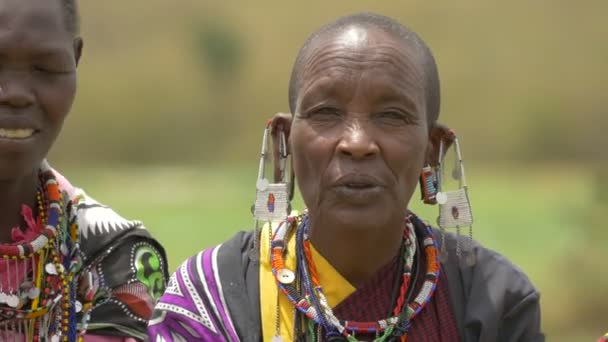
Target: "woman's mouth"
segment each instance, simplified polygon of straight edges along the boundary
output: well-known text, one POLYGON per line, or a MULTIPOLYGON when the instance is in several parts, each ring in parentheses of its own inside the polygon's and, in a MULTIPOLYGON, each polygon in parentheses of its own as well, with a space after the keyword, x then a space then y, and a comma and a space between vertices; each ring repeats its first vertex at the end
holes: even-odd
POLYGON ((0 138, 17 140, 26 139, 30 137, 36 132, 34 129, 30 128, 11 129, 7 128, 0 128, 0 138))
POLYGON ((379 180, 374 177, 368 175, 352 174, 340 178, 335 184, 333 188, 334 192, 346 202, 359 205, 369 203, 374 200, 384 192, 384 188, 379 180))

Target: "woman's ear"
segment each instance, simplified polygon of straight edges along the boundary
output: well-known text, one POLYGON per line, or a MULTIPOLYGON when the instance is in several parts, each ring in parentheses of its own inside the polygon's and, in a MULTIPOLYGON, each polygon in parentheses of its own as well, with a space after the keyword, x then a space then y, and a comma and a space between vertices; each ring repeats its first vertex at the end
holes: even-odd
POLYGON ((73 44, 74 53, 76 66, 78 66, 81 58, 82 57, 83 47, 83 42, 82 38, 79 37, 74 39, 73 44))
POLYGON ((456 136, 454 131, 446 126, 437 122, 433 124, 430 130, 429 137, 429 143, 427 151, 426 162, 425 164, 434 167, 438 166, 439 162, 445 155, 447 151, 453 143, 456 136), (442 149, 440 147, 443 142, 442 149))
MULTIPOLYGON (((280 182, 282 176, 280 171, 281 155, 280 147, 282 143, 285 143, 286 153, 290 154, 289 141, 292 119, 292 114, 288 113, 277 113, 272 118, 269 123, 271 131, 272 143, 273 166, 274 182, 280 182), (281 143, 282 135, 284 135, 285 141, 281 143)), ((293 175, 293 171, 289 173, 293 175)))

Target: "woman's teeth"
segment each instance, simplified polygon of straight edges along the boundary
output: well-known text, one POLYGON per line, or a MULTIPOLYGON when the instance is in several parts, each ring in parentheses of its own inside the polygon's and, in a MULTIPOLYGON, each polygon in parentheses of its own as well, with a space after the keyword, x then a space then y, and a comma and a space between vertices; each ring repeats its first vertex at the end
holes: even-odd
POLYGON ((28 138, 33 135, 34 131, 34 129, 26 128, 28 129, 14 129, 0 128, 0 138, 17 139, 23 139, 28 138))

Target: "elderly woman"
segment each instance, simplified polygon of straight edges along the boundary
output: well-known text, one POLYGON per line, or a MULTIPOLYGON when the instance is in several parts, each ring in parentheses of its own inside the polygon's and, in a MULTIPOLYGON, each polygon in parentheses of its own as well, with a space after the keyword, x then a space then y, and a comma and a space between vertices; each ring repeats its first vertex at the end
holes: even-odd
POLYGON ((71 108, 76 90, 76 67, 80 58, 83 44, 78 32, 78 13, 75 0, 1 0, 0 8, 0 341, 122 341, 147 340, 146 327, 157 298, 162 294, 168 274, 163 249, 153 240, 139 221, 129 221, 89 197, 80 189, 73 186, 46 162, 46 155, 61 130, 63 122, 71 108))
POLYGON ((468 227, 472 220, 460 158, 454 175, 462 185, 452 192, 442 189, 442 159, 451 144, 460 156, 455 134, 439 123, 439 81, 434 59, 424 42, 413 32, 389 18, 373 14, 360 14, 342 18, 320 29, 305 42, 294 64, 288 97, 293 115, 276 115, 269 124, 265 138, 274 140, 275 179, 270 181, 263 174, 264 148, 254 210, 262 231, 240 233, 221 245, 204 251, 184 263, 172 278, 150 321, 149 332, 153 341, 406 341, 544 341, 540 328, 539 294, 523 272, 501 256, 460 235, 432 229, 407 209, 420 179, 425 203, 439 203, 440 212, 438 222, 440 228, 468 227), (286 161, 291 155, 294 174, 307 209, 301 215, 287 216, 291 192, 286 161))

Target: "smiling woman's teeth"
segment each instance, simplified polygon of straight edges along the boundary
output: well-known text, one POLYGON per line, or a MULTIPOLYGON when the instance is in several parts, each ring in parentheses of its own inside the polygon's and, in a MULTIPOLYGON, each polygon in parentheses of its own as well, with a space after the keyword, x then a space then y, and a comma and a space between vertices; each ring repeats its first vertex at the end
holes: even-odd
POLYGON ((30 137, 34 133, 34 129, 12 129, 0 128, 0 138, 17 139, 24 139, 30 137))

